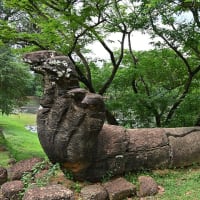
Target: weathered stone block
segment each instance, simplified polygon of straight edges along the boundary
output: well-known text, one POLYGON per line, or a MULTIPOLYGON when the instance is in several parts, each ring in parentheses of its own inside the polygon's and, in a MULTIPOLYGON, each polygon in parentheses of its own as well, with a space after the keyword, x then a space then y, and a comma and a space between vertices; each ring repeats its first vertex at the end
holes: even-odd
POLYGON ((183 166, 187 166, 191 165, 195 163, 200 163, 200 128, 186 128, 185 130, 183 129, 170 129, 169 139, 171 155, 171 166, 176 166, 178 167, 183 166))
POLYGON ((161 147, 156 149, 139 151, 135 152, 128 152, 125 156, 125 171, 127 172, 131 171, 135 171, 143 169, 161 168, 169 165, 169 146, 164 146, 166 147, 161 147))
POLYGON ((126 152, 128 141, 128 136, 125 129, 123 127, 111 125, 104 124, 104 125, 98 137, 97 153, 96 158, 101 159, 107 158, 113 156, 120 155, 118 154, 123 154, 126 152))
POLYGON ((19 200, 21 199, 20 192, 22 192, 24 186, 22 181, 18 180, 14 180, 16 181, 12 181, 4 183, 1 187, 1 189, 3 196, 6 200, 7 197, 9 200, 19 200))
POLYGON ((139 196, 141 197, 152 196, 158 193, 158 186, 154 179, 152 177, 148 176, 141 176, 138 178, 139 184, 139 196))
POLYGON ((103 185, 106 190, 107 190, 109 198, 109 200, 121 200, 131 196, 134 196, 136 193, 136 186, 127 181, 123 178, 118 178, 114 180, 112 180, 108 182, 103 185))
POLYGON ((37 188, 29 189, 25 194, 23 198, 23 200, 33 200, 37 199, 44 200, 56 200, 60 199, 65 200, 74 200, 74 196, 72 191, 68 189, 61 185, 49 185, 49 186, 37 188))
POLYGON ((43 159, 39 158, 33 158, 29 159, 23 160, 19 162, 18 162, 11 167, 10 166, 9 172, 10 170, 10 180, 19 180, 21 179, 23 174, 25 173, 23 172, 30 172, 34 166, 38 163, 43 161, 43 159))
POLYGON ((106 190, 99 184, 93 184, 95 185, 91 185, 85 186, 85 187, 81 189, 81 195, 83 199, 84 200, 108 200, 108 195, 106 190))
POLYGON ((3 196, 1 189, 0 190, 0 200, 6 200, 3 196))
POLYGON ((128 129, 127 131, 130 137, 130 141, 128 145, 128 152, 132 152, 145 151, 151 150, 160 147, 167 146, 168 144, 168 139, 166 135, 164 130, 160 128, 143 128, 141 129, 128 129))
POLYGON ((1 185, 7 181, 8 177, 7 169, 3 168, 5 167, 0 167, 0 185, 1 185))

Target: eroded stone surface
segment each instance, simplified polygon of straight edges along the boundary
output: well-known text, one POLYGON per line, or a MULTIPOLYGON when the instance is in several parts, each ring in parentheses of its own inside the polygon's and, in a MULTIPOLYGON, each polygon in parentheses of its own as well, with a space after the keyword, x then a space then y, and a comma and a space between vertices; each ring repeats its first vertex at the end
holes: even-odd
POLYGON ((31 158, 29 159, 23 160, 19 162, 18 162, 12 166, 10 167, 9 172, 10 170, 9 176, 10 180, 19 180, 21 179, 23 174, 25 173, 23 172, 30 172, 34 166, 38 163, 42 162, 43 159, 39 158, 31 158))
POLYGON ((93 94, 84 89, 79 88, 78 77, 74 65, 67 56, 59 56, 52 51, 43 52, 33 52, 24 56, 26 62, 30 63, 34 71, 43 75, 45 83, 44 90, 44 95, 40 102, 41 106, 42 106, 38 113, 37 118, 38 135, 43 148, 50 160, 54 163, 59 162, 63 168, 69 169, 75 173, 82 173, 91 163, 94 158, 97 145, 97 137, 103 125, 105 116, 105 109, 103 100, 101 96, 97 94, 93 94), (40 58, 44 55, 44 59, 40 58))
POLYGON ((8 162, 8 165, 12 166, 12 165, 16 164, 17 160, 16 162, 16 159, 12 158, 10 158, 8 162))
POLYGON ((68 57, 60 55, 54 51, 39 51, 24 55, 24 60, 31 65, 32 70, 43 75, 44 79, 44 95, 40 102, 41 106, 37 118, 38 135, 43 148, 50 160, 54 163, 59 162, 63 170, 67 169, 73 172, 74 178, 78 180, 86 180, 95 181, 100 180, 109 173, 115 176, 123 174, 126 172, 147 168, 158 168, 187 165, 200 162, 200 127, 186 128, 173 128, 127 129, 117 126, 104 125, 105 109, 103 99, 100 95, 91 93, 86 90, 79 87, 78 75, 75 67, 68 57))
POLYGON ((158 192, 158 186, 154 179, 152 177, 148 176, 141 176, 138 178, 139 184, 139 196, 141 197, 152 196, 157 194, 158 192))
POLYGON ((108 158, 112 156, 117 156, 115 155, 123 154, 126 152, 129 139, 125 128, 118 126, 117 126, 105 124, 104 125, 101 131, 101 132, 98 137, 97 156, 98 157, 102 158, 100 159, 108 158))
POLYGON ((200 131, 197 129, 192 128, 188 128, 185 130, 178 131, 178 129, 170 129, 174 131, 170 132, 169 139, 171 149, 171 165, 174 166, 180 167, 183 166, 188 166, 193 164, 194 163, 199 163, 200 161, 200 131))
POLYGON ((3 196, 1 189, 0 192, 0 200, 6 200, 3 196))
POLYGON ((127 181, 123 178, 118 178, 114 180, 112 180, 108 182, 103 185, 106 190, 107 190, 108 194, 110 200, 120 200, 128 198, 126 197, 134 196, 136 192, 136 186, 127 181))
POLYGON ((24 186, 22 181, 18 180, 14 180, 16 181, 11 181, 4 183, 1 187, 2 194, 5 199, 8 198, 10 200, 19 200, 21 199, 20 192, 22 192, 24 186))
POLYGON ((60 56, 59 55, 56 51, 48 50, 50 51, 46 50, 42 50, 40 51, 29 53, 26 54, 26 56, 25 54, 23 58, 26 63, 32 64, 36 65, 35 64, 39 65, 40 63, 40 65, 44 63, 42 62, 45 62, 48 58, 56 56, 60 56))
POLYGON ((5 167, 0 167, 0 185, 1 185, 7 181, 8 176, 7 169, 3 168, 5 167))
POLYGON ((106 190, 99 184, 93 184, 95 185, 91 185, 85 186, 85 187, 81 189, 81 196, 83 200, 108 200, 108 195, 106 190))
POLYGON ((49 185, 49 186, 37 188, 29 189, 25 194, 23 198, 23 200, 34 200, 38 199, 43 200, 60 200, 58 199, 67 200, 74 200, 74 196, 72 191, 68 189, 61 185, 49 185))
POLYGON ((166 135, 164 130, 160 128, 142 128, 140 129, 128 129, 128 132, 130 136, 130 142, 128 146, 128 150, 129 152, 133 152, 144 151, 148 149, 154 149, 160 147, 167 146, 168 144, 168 139, 166 135))

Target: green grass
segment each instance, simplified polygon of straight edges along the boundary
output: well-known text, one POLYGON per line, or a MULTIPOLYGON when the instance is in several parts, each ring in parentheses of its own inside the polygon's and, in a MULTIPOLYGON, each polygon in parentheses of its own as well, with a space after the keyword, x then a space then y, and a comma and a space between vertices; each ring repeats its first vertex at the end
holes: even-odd
POLYGON ((8 165, 8 161, 10 160, 10 156, 9 152, 5 151, 6 152, 0 152, 0 166, 5 167, 9 166, 8 165))
MULTIPOLYGON (((3 129, 4 136, 6 141, 6 145, 10 153, 17 161, 33 157, 45 157, 45 155, 39 142, 37 134, 31 132, 25 129, 26 124, 27 125, 35 125, 36 121, 36 116, 32 114, 21 114, 17 115, 13 115, 5 116, 7 115, 0 116, 0 125, 3 129)), ((0 166, 4 161, 0 159, 0 166)))
MULTIPOLYGON (((200 198, 200 167, 198 166, 193 166, 193 167, 181 169, 174 169, 156 170, 152 172, 142 172, 135 174, 130 174, 126 175, 127 180, 128 180, 138 186, 138 177, 142 175, 148 175, 154 178, 157 183, 164 188, 164 192, 153 197, 152 197, 148 199, 157 200, 189 200, 187 199, 194 200, 199 200, 200 198)), ((135 200, 140 198, 133 198, 135 200)))

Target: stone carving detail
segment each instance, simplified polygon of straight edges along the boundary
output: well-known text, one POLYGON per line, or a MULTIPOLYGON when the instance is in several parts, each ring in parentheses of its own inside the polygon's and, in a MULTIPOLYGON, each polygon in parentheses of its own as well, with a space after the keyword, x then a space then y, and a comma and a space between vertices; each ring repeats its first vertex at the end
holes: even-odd
POLYGON ((37 73, 42 74, 44 78, 44 95, 41 101, 41 107, 38 112, 37 119, 38 134, 42 146, 49 158, 53 163, 57 162, 61 163, 63 167, 69 168, 74 171, 82 170, 88 167, 94 158, 94 155, 97 144, 98 135, 103 126, 105 114, 104 113, 104 103, 102 97, 99 95, 90 93, 86 90, 79 87, 77 75, 74 66, 68 57, 59 55, 53 51, 40 51, 27 54, 24 57, 24 61, 31 64, 31 69, 37 73))
POLYGON ((119 175, 131 171, 147 168, 152 168, 180 166, 185 166, 200 162, 200 127, 180 128, 162 128, 140 129, 126 129, 122 127, 104 124, 105 110, 103 99, 100 95, 90 93, 86 90, 79 87, 77 75, 74 67, 68 57, 60 55, 54 51, 40 51, 29 53, 24 56, 24 61, 30 64, 32 70, 43 75, 44 79, 44 95, 41 101, 41 107, 38 112, 37 119, 38 133, 41 144, 50 160, 54 163, 58 161, 61 165, 62 169, 67 169, 72 171, 76 179, 86 179, 92 181, 96 181, 107 175, 119 175))

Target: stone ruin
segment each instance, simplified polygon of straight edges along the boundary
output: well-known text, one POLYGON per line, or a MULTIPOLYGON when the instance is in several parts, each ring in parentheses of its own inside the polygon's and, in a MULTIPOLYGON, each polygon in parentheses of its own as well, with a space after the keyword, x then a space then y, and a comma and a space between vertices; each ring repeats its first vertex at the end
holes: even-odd
POLYGON ((50 173, 54 167, 50 163, 45 161, 40 158, 35 157, 17 162, 6 169, 0 166, 0 200, 7 200, 5 199, 14 200, 56 200, 60 199, 65 200, 76 200, 74 199, 83 200, 122 200, 133 197, 141 197, 153 196, 157 194, 162 195, 164 191, 163 187, 157 184, 153 178, 149 176, 138 176, 138 188, 133 183, 129 182, 124 178, 120 177, 109 180, 105 180, 94 184, 83 182, 76 186, 77 182, 72 180, 67 179, 65 175, 61 171, 57 169, 56 173, 50 173), (29 179, 27 182, 27 176, 28 175, 29 179))
POLYGON ((200 127, 174 128, 154 128, 126 129, 122 127, 104 124, 105 116, 105 107, 103 99, 100 95, 91 93, 84 89, 80 88, 77 74, 74 65, 67 56, 63 56, 54 51, 48 51, 46 50, 29 53, 24 55, 24 62, 31 64, 31 69, 37 73, 42 74, 44 78, 44 94, 40 102, 41 105, 37 115, 38 136, 42 146, 48 157, 52 163, 60 163, 62 170, 70 170, 77 180, 82 180, 97 181, 108 174, 117 175, 121 175, 127 172, 143 169, 162 168, 186 166, 200 162, 200 127))

